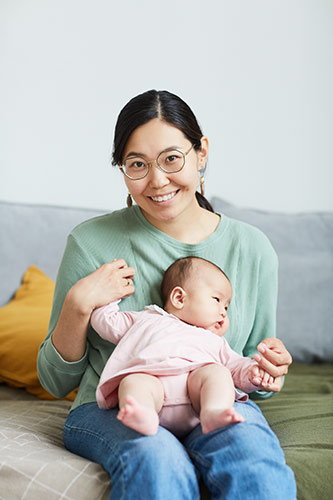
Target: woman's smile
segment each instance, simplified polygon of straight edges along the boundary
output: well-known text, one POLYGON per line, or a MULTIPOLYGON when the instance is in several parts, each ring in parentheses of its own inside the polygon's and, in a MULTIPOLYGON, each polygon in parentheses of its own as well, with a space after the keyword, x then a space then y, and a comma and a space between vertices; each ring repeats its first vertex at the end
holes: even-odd
POLYGON ((180 191, 179 189, 172 192, 165 194, 160 194, 153 196, 148 196, 150 199, 159 204, 167 202, 174 198, 178 193, 180 191))

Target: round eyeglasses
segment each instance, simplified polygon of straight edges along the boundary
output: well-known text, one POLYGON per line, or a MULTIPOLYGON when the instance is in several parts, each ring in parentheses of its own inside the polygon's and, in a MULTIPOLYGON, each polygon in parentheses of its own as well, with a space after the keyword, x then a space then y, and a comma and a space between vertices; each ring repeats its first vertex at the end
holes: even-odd
POLYGON ((189 150, 184 153, 176 149, 170 148, 161 152, 155 160, 149 161, 142 157, 137 155, 131 155, 126 158, 123 164, 119 167, 125 175, 127 177, 132 180, 139 180, 145 178, 148 174, 153 163, 155 162, 158 168, 165 173, 176 173, 182 170, 185 164, 185 158, 195 145, 192 145, 189 150))

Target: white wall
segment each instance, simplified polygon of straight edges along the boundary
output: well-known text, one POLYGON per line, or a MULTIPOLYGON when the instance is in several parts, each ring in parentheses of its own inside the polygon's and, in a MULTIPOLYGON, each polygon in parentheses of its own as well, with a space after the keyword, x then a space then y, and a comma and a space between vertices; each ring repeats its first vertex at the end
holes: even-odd
POLYGON ((211 144, 207 188, 208 196, 219 195, 239 205, 286 211, 333 210, 333 67, 332 62, 333 34, 333 2, 329 0, 229 0, 114 0, 0 0, 0 200, 115 209, 124 206, 126 194, 121 175, 109 165, 114 123, 119 111, 131 97, 150 88, 167 89, 183 97, 192 108, 211 144))

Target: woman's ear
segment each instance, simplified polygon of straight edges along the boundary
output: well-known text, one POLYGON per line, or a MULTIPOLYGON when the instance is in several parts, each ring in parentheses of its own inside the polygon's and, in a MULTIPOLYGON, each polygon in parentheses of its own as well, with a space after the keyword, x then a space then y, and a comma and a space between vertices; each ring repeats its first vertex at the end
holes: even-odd
POLYGON ((179 286, 177 286, 171 291, 169 300, 173 307, 179 310, 183 308, 186 295, 186 293, 184 289, 179 286))
POLYGON ((201 139, 201 149, 197 151, 198 157, 198 171, 205 169, 208 157, 209 144, 208 139, 207 137, 203 136, 201 139))

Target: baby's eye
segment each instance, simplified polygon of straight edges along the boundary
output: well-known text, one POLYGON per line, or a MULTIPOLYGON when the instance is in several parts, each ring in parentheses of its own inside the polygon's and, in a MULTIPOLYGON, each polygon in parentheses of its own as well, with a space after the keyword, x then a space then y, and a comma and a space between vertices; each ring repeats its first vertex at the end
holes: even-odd
POLYGON ((219 303, 220 301, 221 300, 217 297, 213 297, 213 299, 219 303))

